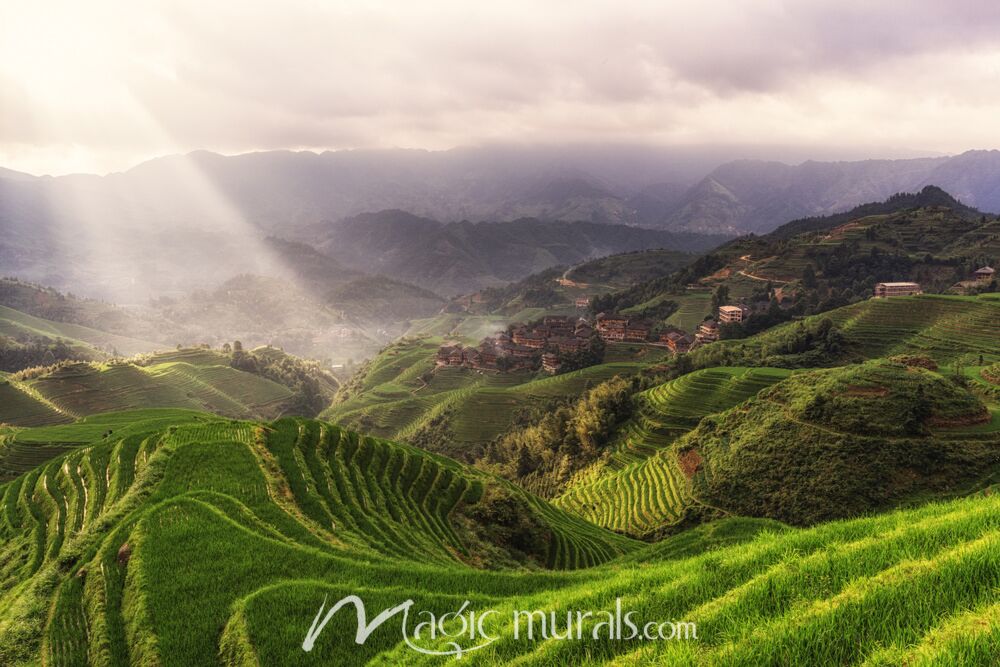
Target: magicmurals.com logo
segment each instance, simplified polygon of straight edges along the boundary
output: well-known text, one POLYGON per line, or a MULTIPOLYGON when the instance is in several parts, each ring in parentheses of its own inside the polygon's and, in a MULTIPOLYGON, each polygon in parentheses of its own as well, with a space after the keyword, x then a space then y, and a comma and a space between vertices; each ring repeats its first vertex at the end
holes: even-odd
POLYGON ((664 641, 697 639, 697 624, 690 622, 652 621, 640 622, 635 611, 623 611, 621 598, 616 598, 613 611, 569 611, 515 610, 506 614, 494 609, 479 611, 469 608, 471 602, 465 601, 456 611, 438 614, 425 610, 415 612, 416 623, 411 627, 411 613, 414 603, 412 598, 382 611, 369 624, 363 599, 355 595, 347 595, 327 610, 325 598, 306 635, 302 645, 303 651, 310 652, 324 628, 334 615, 345 606, 353 605, 357 619, 354 642, 362 646, 375 630, 390 619, 400 615, 402 639, 408 648, 426 655, 459 657, 488 646, 499 639, 502 625, 505 621, 510 624, 513 639, 524 641, 568 640, 579 641, 664 641), (427 648, 427 642, 436 642, 440 648, 427 648))

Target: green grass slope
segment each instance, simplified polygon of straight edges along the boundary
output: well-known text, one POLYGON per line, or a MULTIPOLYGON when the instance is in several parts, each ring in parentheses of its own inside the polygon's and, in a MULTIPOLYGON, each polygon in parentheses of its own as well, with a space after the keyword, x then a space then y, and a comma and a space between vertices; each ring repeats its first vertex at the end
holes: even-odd
POLYGON ((567 490, 554 500, 556 505, 607 528, 639 535, 645 534, 681 520, 693 503, 687 481, 677 464, 669 445, 697 426, 702 417, 723 411, 741 403, 789 375, 788 369, 721 367, 696 371, 637 394, 635 415, 621 426, 609 449, 610 455, 577 475, 567 490))
POLYGON ((765 391, 747 405, 701 421, 698 428, 676 444, 676 456, 691 481, 692 494, 702 502, 742 515, 764 516, 794 523, 806 523, 853 515, 931 495, 957 492, 991 481, 1000 467, 1000 428, 994 428, 990 409, 968 390, 930 370, 877 361, 861 365, 797 374, 765 391))
MULTIPOLYGON (((368 622, 379 612, 411 598, 421 610, 496 609, 501 620, 516 610, 613 610, 616 597, 638 620, 695 622, 697 640, 656 641, 588 639, 599 618, 585 618, 583 640, 515 639, 510 622, 488 627, 494 642, 463 657, 468 664, 709 665, 991 665, 1000 636, 996 592, 1000 584, 1000 497, 984 495, 873 517, 797 529, 740 520, 643 548, 521 495, 535 524, 548 530, 555 566, 593 565, 570 571, 476 568, 477 527, 510 528, 498 517, 473 511, 503 484, 451 462, 404 446, 366 438, 317 421, 231 422, 204 415, 175 415, 172 427, 135 414, 106 417, 116 425, 114 437, 83 442, 0 488, 0 662, 6 665, 440 664, 403 643, 396 620, 377 628, 362 646, 354 642, 355 615, 349 608, 334 617, 308 654, 300 647, 319 605, 354 593, 366 601, 368 622)), ((453 651, 459 620, 446 620, 451 637, 413 640, 425 650, 453 651)), ((85 440, 97 427, 58 426, 73 441, 85 440)))
POLYGON ((716 368, 694 372, 639 394, 637 414, 622 426, 608 458, 580 473, 553 504, 602 526, 634 535, 650 535, 689 520, 728 514, 764 517, 800 524, 850 516, 938 494, 960 493, 996 482, 1000 473, 1000 422, 997 405, 932 371, 876 360, 863 365, 791 374, 783 369, 716 368))
MULTIPOLYGON (((435 369, 434 358, 440 340, 412 338, 392 345, 371 361, 362 372, 346 384, 334 405, 322 414, 323 418, 382 437, 409 442, 419 442, 421 446, 453 456, 462 457, 505 431, 519 412, 540 402, 579 395, 586 387, 618 375, 634 374, 646 367, 645 362, 624 360, 638 356, 624 345, 618 360, 551 377, 530 373, 482 373, 468 369, 451 367, 435 369), (435 431, 435 440, 421 439, 421 433, 435 431)), ((647 347, 654 353, 648 356, 653 361, 662 358, 662 352, 647 347)))
POLYGON ((710 361, 709 366, 737 363, 755 365, 830 365, 904 354, 928 356, 941 365, 952 364, 979 365, 979 355, 987 364, 1000 360, 1000 302, 993 293, 974 296, 924 295, 917 296, 870 299, 775 327, 747 339, 722 341, 702 348, 691 354, 697 365, 710 361), (787 347, 788 340, 801 330, 813 328, 824 319, 829 319, 843 338, 843 345, 833 354, 800 354, 787 347))
POLYGON ((148 352, 159 346, 151 342, 114 334, 81 325, 63 322, 58 322, 34 316, 15 309, 0 305, 0 335, 15 337, 22 335, 52 339, 62 339, 75 348, 85 352, 95 352, 92 348, 100 350, 117 350, 119 354, 130 355, 148 352))
POLYGON ((416 563, 461 568, 495 562, 566 570, 594 565, 636 548, 637 544, 559 511, 507 483, 418 449, 361 436, 322 422, 286 419, 271 423, 229 421, 205 414, 155 410, 105 415, 71 425, 18 431, 15 441, 25 457, 33 450, 36 466, 0 488, 0 564, 0 662, 30 657, 26 650, 40 651, 46 664, 124 663, 124 658, 151 660, 162 649, 172 664, 204 664, 206 643, 214 645, 231 609, 232 595, 268 585, 274 564, 289 574, 301 566, 333 576, 339 569, 379 563, 405 573, 416 563), (206 593, 199 610, 178 616, 168 599, 155 596, 182 580, 206 593), (175 576, 150 579, 152 573, 175 557, 189 561, 175 576), (244 584, 213 586, 230 566, 240 570, 244 584), (290 548, 292 556, 273 561, 257 548, 290 548), (167 634, 139 635, 145 622, 164 623, 167 634), (218 548, 243 556, 219 560, 218 548), (170 533, 182 525, 195 530, 185 536, 170 533), (29 623, 38 620, 48 629, 43 635, 29 623))
POLYGON ((1000 302, 989 298, 933 295, 870 300, 826 313, 848 338, 852 346, 867 358, 906 353, 928 355, 943 364, 964 357, 968 360, 980 354, 992 359, 1000 358, 1000 302))
POLYGON ((91 414, 150 407, 179 408, 206 411, 233 417, 275 417, 293 393, 289 388, 269 379, 230 367, 228 358, 210 350, 190 349, 153 355, 142 360, 143 365, 123 362, 66 364, 39 376, 16 381, 13 376, 0 381, 0 422, 21 427, 65 422, 91 414))

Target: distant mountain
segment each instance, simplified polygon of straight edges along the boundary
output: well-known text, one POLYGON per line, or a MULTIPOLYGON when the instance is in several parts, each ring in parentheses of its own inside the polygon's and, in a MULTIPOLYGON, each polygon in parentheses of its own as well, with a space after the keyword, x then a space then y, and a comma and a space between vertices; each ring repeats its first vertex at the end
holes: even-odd
POLYGON ((889 197, 884 201, 874 202, 860 205, 842 213, 794 220, 784 224, 772 231, 768 236, 775 238, 788 238, 802 233, 831 230, 852 220, 870 216, 890 214, 912 209, 945 208, 954 214, 966 218, 975 218, 982 215, 979 211, 962 203, 946 191, 936 186, 925 186, 921 191, 913 193, 900 192, 889 197))
POLYGON ((720 166, 687 192, 674 209, 656 222, 648 222, 653 226, 702 232, 759 233, 771 231, 782 221, 841 212, 865 202, 883 200, 897 192, 917 192, 927 185, 936 185, 949 192, 964 204, 985 211, 1000 212, 1000 151, 972 151, 953 157, 894 160, 869 160, 857 162, 807 162, 794 166, 781 163, 743 160, 720 166))
POLYGON ((458 222, 442 223, 398 210, 390 210, 355 217, 310 229, 308 234, 318 249, 351 268, 389 275, 433 290, 442 295, 466 293, 520 279, 525 276, 554 266, 575 264, 588 259, 626 251, 659 248, 700 252, 716 245, 723 238, 596 223, 546 221, 528 218, 509 222, 485 223, 458 222))
MULTIPOLYGON (((723 290, 726 299, 767 304, 769 287, 782 287, 786 297, 794 298, 796 310, 786 314, 811 314, 869 298, 876 281, 918 281, 926 292, 946 292, 960 281, 968 280, 976 267, 1000 264, 1000 220, 963 204, 937 186, 926 186, 917 193, 898 193, 883 201, 864 204, 844 213, 793 220, 762 236, 750 235, 734 239, 701 256, 669 276, 650 271, 647 278, 626 289, 594 299, 594 308, 632 312, 663 312, 663 304, 672 301, 679 315, 667 322, 674 325, 682 315, 688 328, 713 312, 709 292, 723 290)), ((760 316, 751 320, 760 326, 777 323, 760 316)), ((641 266, 649 261, 638 252, 632 265, 641 266)))
MULTIPOLYGON (((99 176, 36 177, 8 170, 0 170, 0 273, 131 304, 143 301, 151 294, 181 294, 194 288, 217 284, 242 273, 276 274, 285 269, 261 240, 269 235, 309 244, 330 242, 329 237, 311 238, 310 232, 382 210, 406 210, 412 217, 468 227, 443 240, 432 230, 441 248, 464 243, 473 222, 512 223, 528 218, 548 222, 581 222, 730 235, 764 233, 789 220, 839 213, 862 203, 935 184, 953 193, 962 203, 986 211, 1000 210, 1000 151, 973 151, 952 157, 829 162, 729 161, 736 151, 623 147, 563 147, 559 148, 484 148, 437 151, 262 152, 229 157, 203 151, 151 160, 125 172, 99 176)), ((557 262, 572 263, 606 252, 651 247, 647 244, 603 244, 582 250, 574 238, 560 241, 574 250, 563 257, 548 240, 540 247, 529 238, 504 265, 518 269, 499 270, 473 252, 459 266, 445 260, 442 277, 430 277, 413 262, 402 262, 403 273, 391 276, 439 291, 467 291, 521 277, 557 262)), ((357 270, 328 244, 320 249, 357 270)), ((582 228, 552 227, 564 233, 579 233, 582 228)))

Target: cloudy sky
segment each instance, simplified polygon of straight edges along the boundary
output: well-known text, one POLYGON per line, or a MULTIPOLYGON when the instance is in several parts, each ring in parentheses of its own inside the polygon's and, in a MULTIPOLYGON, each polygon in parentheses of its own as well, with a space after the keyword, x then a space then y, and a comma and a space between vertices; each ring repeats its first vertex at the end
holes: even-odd
POLYGON ((901 149, 930 154, 1000 146, 1000 5, 993 0, 870 0, 566 1, 442 2, 187 0, 0 0, 0 166, 38 173, 120 170, 153 156, 202 148, 228 153, 280 148, 406 147, 436 149, 496 142, 635 142, 661 144, 742 144, 856 147, 875 157, 901 149))

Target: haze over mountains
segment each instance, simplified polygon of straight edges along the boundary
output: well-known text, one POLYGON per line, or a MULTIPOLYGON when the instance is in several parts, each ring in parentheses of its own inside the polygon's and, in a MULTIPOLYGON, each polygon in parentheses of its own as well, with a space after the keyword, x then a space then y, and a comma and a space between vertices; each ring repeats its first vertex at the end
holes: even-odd
POLYGON ((303 233, 322 252, 353 269, 385 273, 447 295, 470 292, 485 287, 508 283, 553 266, 563 266, 616 253, 665 247, 697 252, 705 251, 721 242, 725 237, 581 221, 569 222, 525 218, 512 221, 485 223, 458 222, 442 223, 398 210, 389 210, 376 213, 364 214, 326 225, 318 225, 303 233))
POLYGON ((80 191, 118 205, 121 216, 154 215, 159 219, 178 217, 203 202, 193 201, 180 174, 194 175, 253 224, 271 230, 338 219, 386 209, 398 209, 442 221, 498 221, 530 217, 732 232, 772 228, 792 217, 835 210, 932 184, 954 193, 967 204, 983 209, 1000 208, 1000 151, 976 150, 953 156, 845 161, 787 160, 730 159, 736 151, 629 147, 569 147, 559 148, 469 148, 444 151, 374 150, 311 152, 271 151, 228 156, 202 151, 150 160, 126 171, 101 177, 89 175, 34 177, 9 170, 0 171, 4 187, 4 209, 26 205, 43 195, 58 201, 80 191), (721 195, 735 204, 727 215, 706 214, 705 205, 721 195))
POLYGON ((433 152, 407 150, 255 153, 229 157, 202 151, 149 161, 125 172, 102 176, 35 177, 7 170, 0 172, 0 272, 68 289, 87 289, 90 294, 125 301, 142 300, 147 294, 188 292, 194 284, 218 284, 238 274, 288 275, 290 267, 262 240, 269 235, 309 244, 353 270, 386 274, 448 295, 515 280, 542 269, 617 252, 658 247, 690 251, 705 250, 721 238, 698 238, 690 234, 732 235, 767 232, 792 219, 833 213, 933 183, 982 211, 1000 210, 1000 151, 971 151, 958 156, 791 164, 756 160, 715 162, 728 154, 720 149, 691 150, 611 147, 479 148, 433 152), (657 232, 608 226, 646 227, 657 232))

